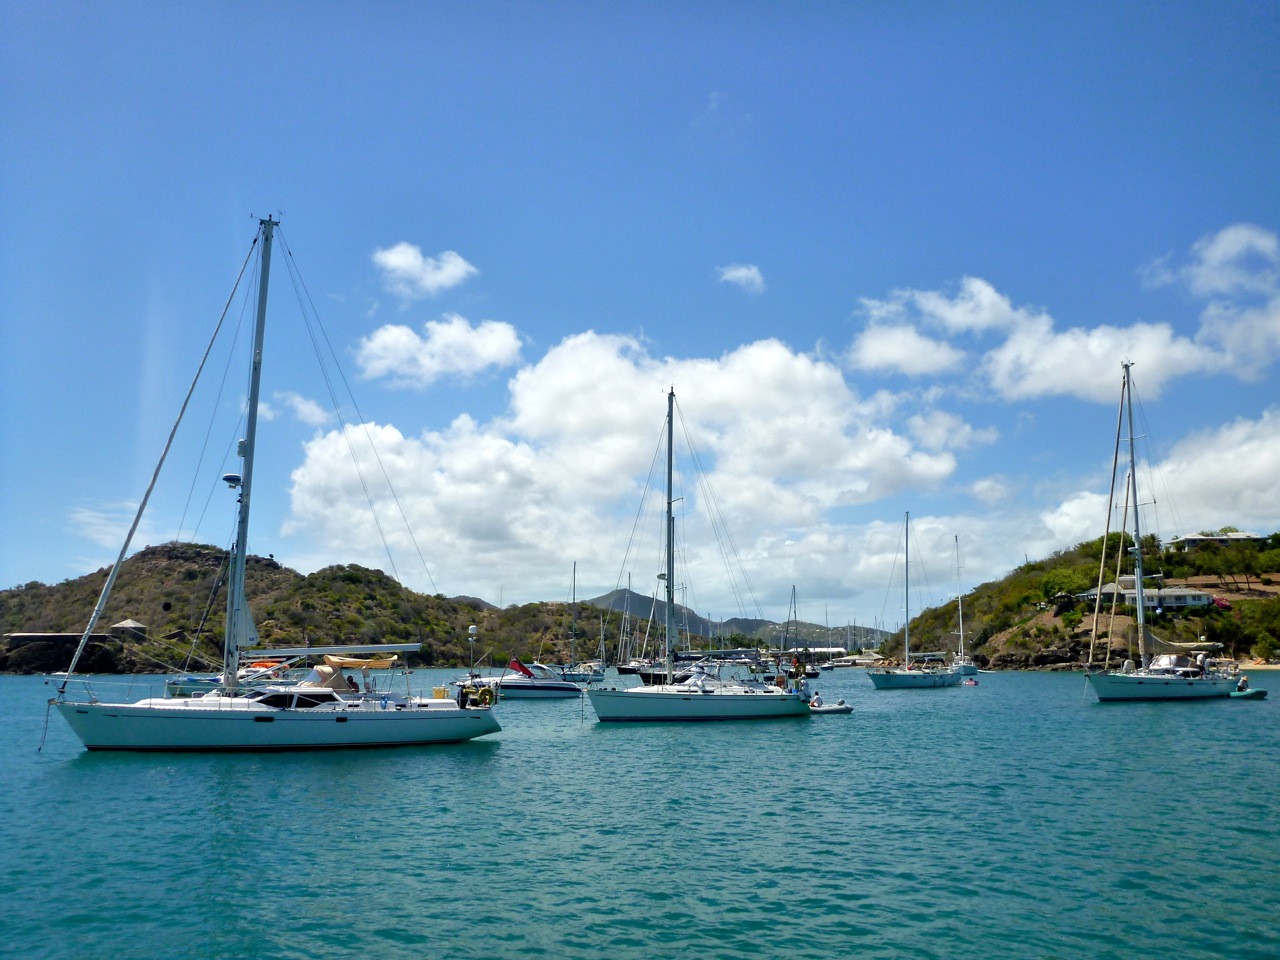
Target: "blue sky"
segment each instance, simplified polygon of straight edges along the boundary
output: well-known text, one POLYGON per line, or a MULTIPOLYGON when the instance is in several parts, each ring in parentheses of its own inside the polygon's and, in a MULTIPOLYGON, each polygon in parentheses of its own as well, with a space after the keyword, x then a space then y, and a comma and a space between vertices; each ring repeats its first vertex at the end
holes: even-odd
MULTIPOLYGON (((575 562, 579 597, 615 586, 672 385, 755 596, 744 608, 727 584, 690 487, 680 583, 702 614, 785 617, 793 584, 804 620, 896 624, 903 605, 887 588, 904 512, 910 510, 929 603, 955 593, 954 542, 959 537, 965 588, 1101 533, 1122 359, 1132 360, 1149 433, 1161 536, 1229 525, 1264 534, 1280 529, 1280 415, 1274 378, 1280 346, 1280 9, 1274 4, 888 3, 44 4, 17 1, 0 9, 0 309, 6 481, 0 532, 0 583, 58 582, 111 563, 261 215, 274 214, 379 448, 417 542, 390 534, 396 572, 412 588, 512 602, 567 597, 575 562)), ((303 335, 289 333, 295 294, 276 265, 253 549, 306 572, 337 561, 389 566, 323 391, 303 335)), ((181 515, 191 479, 176 468, 178 493, 159 495, 136 546, 180 537, 227 543, 231 503, 215 492, 198 525, 181 515)), ((632 585, 648 593, 658 562, 645 555, 632 585)), ((207 463, 205 485, 235 464, 207 463)))

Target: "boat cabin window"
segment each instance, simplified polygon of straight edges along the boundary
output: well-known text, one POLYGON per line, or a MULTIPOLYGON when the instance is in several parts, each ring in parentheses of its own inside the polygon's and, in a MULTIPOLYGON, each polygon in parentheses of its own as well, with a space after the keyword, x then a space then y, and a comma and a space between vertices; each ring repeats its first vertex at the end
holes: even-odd
POLYGON ((295 707, 300 708, 307 708, 340 702, 340 698, 332 691, 326 690, 297 694, 295 707))
POLYGON ((337 696, 335 692, 327 690, 317 690, 303 693, 295 693, 291 691, 269 691, 252 695, 251 698, 266 706, 280 709, 297 708, 303 709, 342 702, 341 698, 337 696))

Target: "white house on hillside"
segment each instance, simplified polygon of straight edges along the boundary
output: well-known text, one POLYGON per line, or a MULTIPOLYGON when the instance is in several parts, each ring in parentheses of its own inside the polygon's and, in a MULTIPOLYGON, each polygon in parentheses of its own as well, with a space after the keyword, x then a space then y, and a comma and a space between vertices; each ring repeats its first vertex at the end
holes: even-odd
MULTIPOLYGON (((1168 610, 1174 611, 1184 609, 1210 606, 1213 597, 1208 593, 1194 588, 1179 586, 1168 587, 1151 587, 1144 589, 1144 603, 1146 608, 1157 611, 1168 610)), ((1104 585, 1100 590, 1104 601, 1110 601, 1118 589, 1120 593, 1120 603, 1132 606, 1136 604, 1137 593, 1133 576, 1121 576, 1118 582, 1104 585)), ((1095 601, 1099 592, 1095 587, 1077 596, 1091 603, 1095 601)))
POLYGON ((1234 531, 1220 534, 1191 534, 1172 538, 1166 545, 1167 549, 1173 551, 1186 552, 1211 543, 1223 547, 1244 544, 1266 544, 1271 538, 1267 536, 1260 536, 1244 532, 1234 531))

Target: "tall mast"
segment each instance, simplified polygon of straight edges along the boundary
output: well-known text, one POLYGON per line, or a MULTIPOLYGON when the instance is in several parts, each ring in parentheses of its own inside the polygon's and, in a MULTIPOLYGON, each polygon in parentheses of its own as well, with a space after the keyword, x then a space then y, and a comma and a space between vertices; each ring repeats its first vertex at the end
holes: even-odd
POLYGON ((910 663, 909 652, 909 622, 910 618, 909 605, 909 511, 905 513, 904 532, 904 660, 904 667, 909 667, 910 663))
POLYGON ((1130 370, 1132 363, 1127 361, 1122 364, 1124 372, 1122 399, 1127 402, 1129 461, 1130 459, 1129 480, 1132 495, 1134 542, 1132 550, 1135 561, 1136 626, 1140 661, 1143 667, 1148 666, 1148 657, 1145 648, 1145 604, 1144 581, 1137 481, 1133 406, 1130 370))
POLYGON ((245 436, 239 444, 242 467, 236 540, 231 564, 224 643, 224 690, 230 697, 236 693, 240 647, 247 644, 252 623, 245 591, 248 534, 264 340, 271 252, 274 227, 279 223, 269 218, 259 221, 262 229, 261 262, 257 310, 253 342, 245 436))
POLYGON ((964 638, 962 597, 960 581, 960 559, 958 543, 958 535, 955 535, 956 566, 957 570, 957 594, 959 637, 959 647, 958 652, 960 656, 964 657, 964 638))
MULTIPOLYGON (((1099 567, 1090 642, 1089 665, 1093 663, 1095 650, 1098 639, 1098 627, 1102 606, 1103 588, 1108 557, 1107 555, 1116 490, 1116 479, 1124 427, 1125 402, 1127 375, 1127 369, 1122 380, 1122 391, 1117 413, 1117 424, 1115 435, 1106 521, 1100 554, 1099 567)), ((1117 552, 1116 589, 1119 585, 1121 551, 1117 552)), ((1104 662, 1109 665, 1111 649, 1109 641, 1104 662)), ((1127 506, 1128 481, 1126 477, 1126 510, 1127 506)), ((1123 540, 1124 522, 1119 529, 1123 540)))
POLYGON ((673 668, 671 650, 671 641, 674 630, 674 532, 673 505, 673 436, 674 388, 671 387, 668 396, 667 435, 666 505, 666 539, 665 590, 665 630, 667 682, 673 682, 673 668))

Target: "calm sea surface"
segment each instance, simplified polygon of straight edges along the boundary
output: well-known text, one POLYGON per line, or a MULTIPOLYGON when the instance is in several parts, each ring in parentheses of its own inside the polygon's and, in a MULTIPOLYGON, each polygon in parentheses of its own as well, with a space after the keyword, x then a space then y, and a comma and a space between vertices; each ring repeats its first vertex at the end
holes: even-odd
MULTIPOLYGON (((0 676, 0 952, 23 958, 410 958, 847 958, 1273 958, 1280 955, 1276 900, 1280 885, 1280 673, 1252 675, 1270 699, 1179 704, 1097 704, 1080 676, 1030 673, 983 674, 977 687, 876 693, 861 670, 837 670, 817 681, 825 699, 849 699, 854 713, 763 723, 600 726, 585 701, 502 701, 500 734, 455 746, 273 755, 89 754, 52 712, 43 753, 38 751, 50 687, 40 678, 0 676)), ((454 674, 422 670, 413 679, 424 688, 454 674)))

